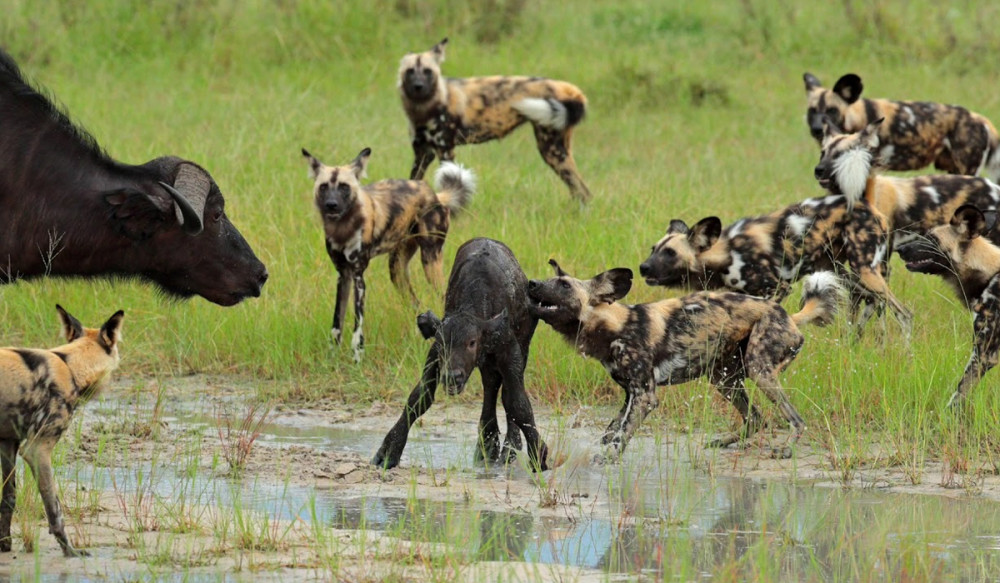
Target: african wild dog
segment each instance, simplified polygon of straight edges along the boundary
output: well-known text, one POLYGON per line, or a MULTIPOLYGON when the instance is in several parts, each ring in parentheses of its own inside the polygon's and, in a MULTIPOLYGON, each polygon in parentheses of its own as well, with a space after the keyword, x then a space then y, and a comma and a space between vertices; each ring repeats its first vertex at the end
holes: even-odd
POLYGON ((878 136, 881 144, 878 154, 881 165, 890 170, 917 170, 932 164, 937 168, 951 174, 975 175, 984 170, 987 176, 993 180, 1000 179, 1000 138, 992 123, 985 117, 959 106, 928 102, 894 101, 883 99, 860 99, 863 88, 860 76, 848 74, 841 77, 832 89, 824 88, 816 77, 805 72, 804 79, 808 101, 807 120, 811 134, 819 143, 823 142, 823 128, 825 119, 849 132, 858 132, 877 119, 885 119, 886 123, 880 128, 878 136))
MULTIPOLYGON (((821 186, 833 194, 842 194, 853 200, 868 199, 887 220, 890 236, 890 248, 926 234, 936 226, 948 223, 957 208, 965 204, 971 204, 985 211, 996 210, 1000 204, 1000 186, 987 179, 969 176, 947 175, 931 175, 911 177, 890 177, 878 175, 877 157, 880 141, 878 129, 883 122, 878 119, 858 132, 846 134, 828 123, 823 138, 821 158, 813 173, 821 186)), ((988 235, 995 242, 1000 242, 1000 232, 988 235)))
POLYGON ((543 158, 569 188, 571 196, 585 203, 592 195, 579 174, 571 150, 572 129, 584 118, 587 101, 580 89, 568 82, 537 77, 517 76, 499 76, 456 78, 441 77, 441 64, 445 59, 446 38, 426 52, 406 54, 401 61, 398 82, 404 110, 410 123, 410 131, 415 158, 410 179, 421 179, 435 155, 443 161, 453 161, 455 146, 480 143, 504 137, 526 121, 532 123, 538 148, 543 158))
POLYGON ((988 371, 997 365, 1000 352, 1000 248, 983 236, 996 225, 996 211, 983 212, 971 205, 964 205, 956 210, 949 224, 936 227, 925 237, 899 247, 898 251, 909 271, 939 275, 952 286, 961 300, 974 314, 973 327, 974 337, 972 354, 956 390, 949 401, 948 408, 959 404, 988 371))
POLYGON ((521 447, 520 433, 524 434, 531 465, 536 471, 548 469, 548 448, 539 436, 523 379, 530 343, 538 320, 528 311, 527 279, 511 250, 501 242, 477 237, 467 242, 458 250, 446 293, 444 319, 439 319, 431 311, 418 316, 418 325, 424 337, 435 340, 428 353, 421 379, 410 395, 402 415, 387 435, 372 461, 373 465, 389 468, 398 465, 411 426, 432 404, 439 381, 444 384, 449 394, 460 394, 475 367, 480 370, 484 391, 476 460, 509 462, 521 447), (506 441, 501 449, 496 414, 497 395, 501 395, 507 420, 506 441))
MULTIPOLYGON (((780 305, 767 299, 731 292, 696 292, 683 297, 632 306, 618 303, 631 289, 632 271, 626 268, 612 269, 586 281, 569 276, 551 259, 557 277, 542 281, 532 279, 527 287, 533 313, 563 335, 581 354, 597 359, 626 393, 624 405, 603 434, 602 444, 610 447, 612 456, 620 455, 644 417, 658 405, 655 386, 684 383, 705 376, 736 407, 745 422, 741 431, 712 441, 711 446, 724 447, 752 436, 763 424, 757 409, 750 403, 744 388, 744 378, 751 378, 794 428, 793 444, 803 432, 806 425, 785 394, 776 375, 796 357, 804 341, 798 326, 807 323, 825 324, 834 316, 842 287, 831 272, 812 273, 806 281, 802 311, 790 316, 780 305)), ((791 449, 784 448, 774 454, 789 458, 791 449)))
POLYGON ((99 329, 83 328, 80 322, 57 304, 63 333, 68 343, 49 350, 25 348, 0 348, 0 460, 3 474, 2 499, 0 503, 0 551, 10 551, 12 547, 10 527, 16 501, 15 463, 18 450, 32 472, 42 498, 51 533, 56 537, 66 557, 88 556, 86 552, 75 549, 66 535, 60 504, 56 493, 51 458, 54 447, 69 426, 73 412, 99 392, 104 382, 119 363, 118 345, 124 312, 118 311, 99 329))
POLYGON ((363 351, 363 325, 365 290, 364 273, 371 259, 388 252, 391 282, 401 291, 406 290, 415 306, 417 299, 409 279, 408 263, 419 248, 426 277, 437 290, 443 285, 442 250, 452 214, 466 207, 475 189, 475 176, 457 164, 442 164, 436 173, 434 190, 423 181, 384 180, 362 186, 360 180, 364 177, 371 150, 365 147, 351 163, 341 166, 327 166, 303 149, 302 153, 309 163, 309 175, 314 181, 315 204, 323 220, 327 251, 338 273, 336 301, 331 334, 335 343, 340 344, 346 308, 353 280, 355 315, 355 328, 352 341, 355 362, 360 361, 363 351))
POLYGON ((856 323, 859 334, 876 307, 871 302, 888 305, 908 335, 912 315, 909 310, 896 299, 885 282, 887 235, 884 218, 864 203, 851 207, 846 196, 832 195, 822 198, 811 198, 767 215, 743 218, 724 229, 719 217, 706 217, 690 228, 681 220, 672 220, 666 233, 653 247, 649 256, 638 268, 648 285, 705 289, 731 289, 781 302, 789 293, 791 284, 807 274, 822 270, 839 271, 851 284, 851 318, 855 319, 858 308, 864 303, 866 309, 856 323), (849 274, 842 268, 847 263, 849 274))

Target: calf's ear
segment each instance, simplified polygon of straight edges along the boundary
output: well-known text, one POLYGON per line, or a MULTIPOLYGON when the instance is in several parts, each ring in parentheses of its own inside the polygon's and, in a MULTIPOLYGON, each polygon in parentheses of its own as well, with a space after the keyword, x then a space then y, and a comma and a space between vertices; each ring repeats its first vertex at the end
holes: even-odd
POLYGON ((107 322, 101 327, 98 336, 99 342, 109 353, 121 339, 121 328, 124 312, 119 310, 109 318, 107 322))
POLYGON ((60 305, 56 303, 56 308, 60 318, 62 333, 67 342, 71 342, 83 336, 84 333, 82 324, 76 318, 71 315, 60 305))
POLYGON ((633 273, 630 268, 615 268, 595 276, 590 282, 590 305, 597 305, 604 303, 610 304, 625 297, 631 288, 633 273))
POLYGON ((441 320, 431 311, 427 311, 417 316, 417 325, 424 339, 430 339, 434 338, 441 325, 441 320))

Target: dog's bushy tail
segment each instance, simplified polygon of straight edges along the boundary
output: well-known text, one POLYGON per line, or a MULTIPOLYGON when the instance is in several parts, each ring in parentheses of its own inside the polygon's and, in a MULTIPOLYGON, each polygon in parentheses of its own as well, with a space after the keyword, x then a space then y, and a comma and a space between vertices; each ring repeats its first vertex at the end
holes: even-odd
POLYGON ((513 108, 531 121, 539 125, 562 131, 569 127, 573 127, 582 121, 586 112, 586 105, 584 101, 572 99, 559 100, 554 98, 532 98, 523 99, 512 104, 513 108))
POLYGON ((454 216, 469 204, 476 188, 476 178, 473 172, 456 163, 450 161, 446 161, 441 163, 435 174, 434 187, 439 201, 450 209, 454 216))
POLYGON ((820 326, 824 326, 831 323, 835 317, 840 303, 845 293, 845 289, 839 279, 832 271, 821 271, 809 275, 804 281, 801 307, 800 311, 791 316, 796 325, 813 324, 820 326))

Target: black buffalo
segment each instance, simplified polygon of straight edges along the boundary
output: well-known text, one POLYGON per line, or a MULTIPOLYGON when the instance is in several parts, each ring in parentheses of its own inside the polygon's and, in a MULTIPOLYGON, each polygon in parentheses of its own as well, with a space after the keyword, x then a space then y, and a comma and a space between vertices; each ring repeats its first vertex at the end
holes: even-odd
POLYGON ((530 343, 538 320, 528 313, 527 279, 511 250, 502 243, 484 238, 475 238, 463 244, 458 251, 446 291, 444 319, 440 319, 430 311, 418 316, 418 325, 424 337, 434 339, 426 359, 421 379, 410 395, 401 417, 388 433, 372 461, 375 466, 391 468, 398 464, 406 443, 410 426, 432 406, 439 380, 445 385, 449 394, 457 394, 462 391, 474 368, 479 368, 484 390, 476 460, 509 461, 521 447, 520 432, 524 435, 532 467, 535 471, 548 469, 548 449, 537 431, 530 401, 524 387, 523 376, 530 343), (501 449, 496 410, 498 393, 502 399, 508 426, 505 442, 501 449))
POLYGON ((77 126, 44 95, 27 83, 13 59, 0 49, 0 283, 41 276, 85 276, 136 277, 153 282, 170 295, 180 297, 199 295, 219 305, 234 305, 249 296, 259 296, 268 271, 224 212, 223 194, 208 172, 193 162, 174 157, 161 157, 140 165, 123 164, 108 156, 88 133, 77 126))

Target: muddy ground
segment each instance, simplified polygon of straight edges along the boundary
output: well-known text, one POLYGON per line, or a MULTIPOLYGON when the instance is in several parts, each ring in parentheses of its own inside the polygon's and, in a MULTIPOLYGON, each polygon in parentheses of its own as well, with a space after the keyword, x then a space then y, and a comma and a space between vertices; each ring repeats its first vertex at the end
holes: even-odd
MULTIPOLYGON (((275 443, 255 441, 238 480, 220 452, 225 441, 219 435, 225 413, 235 419, 251 411, 245 403, 246 385, 226 378, 196 376, 161 381, 118 379, 100 400, 78 412, 79 431, 66 438, 58 480, 71 539, 93 554, 89 559, 63 559, 36 506, 35 521, 14 519, 14 552, 0 554, 0 574, 53 575, 68 581, 108 576, 124 580, 183 570, 191 579, 299 579, 375 581, 386 577, 426 581, 432 571, 447 568, 466 580, 493 578, 571 581, 608 580, 602 570, 525 563, 451 560, 441 544, 399 539, 370 529, 324 527, 320 536, 308 520, 276 515, 242 540, 234 534, 232 514, 202 496, 164 506, 151 493, 116 482, 98 492, 91 491, 79 468, 104 467, 134 468, 150 464, 182 465, 205 480, 237 480, 279 488, 293 487, 323 493, 324 497, 404 499, 416 497, 429 501, 458 501, 495 512, 528 513, 537 519, 606 516, 622 512, 599 481, 574 479, 608 470, 595 463, 599 434, 614 412, 611 408, 581 409, 564 416, 536 408, 536 419, 547 441, 565 463, 540 477, 527 473, 522 461, 504 470, 469 469, 467 465, 419 454, 404 457, 401 467, 384 472, 367 464, 380 436, 396 421, 403 403, 379 403, 361 406, 330 402, 314 409, 275 405, 268 415, 269 428, 323 435, 325 431, 368 435, 367 449, 296 444, 294 437, 275 443), (33 550, 25 550, 26 541, 33 538, 33 550)), ((973 478, 952 472, 940 462, 928 461, 920 475, 888 462, 892 452, 869 451, 869 463, 845 473, 808 435, 799 443, 793 459, 772 460, 769 446, 780 444, 782 434, 766 434, 746 450, 703 450, 706 435, 696 432, 660 434, 671 422, 655 412, 632 446, 632 459, 622 462, 623 469, 652 450, 709 476, 794 481, 821 485, 960 497, 971 496, 1000 501, 1000 477, 978 471, 973 478)), ((472 455, 478 407, 471 399, 461 403, 443 397, 411 435, 437 440, 472 455)))

